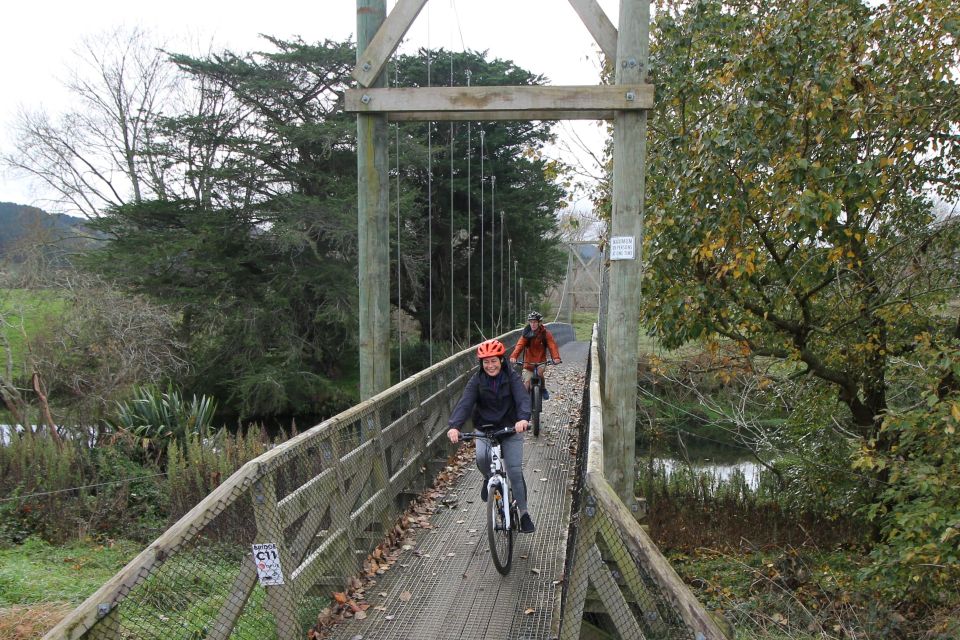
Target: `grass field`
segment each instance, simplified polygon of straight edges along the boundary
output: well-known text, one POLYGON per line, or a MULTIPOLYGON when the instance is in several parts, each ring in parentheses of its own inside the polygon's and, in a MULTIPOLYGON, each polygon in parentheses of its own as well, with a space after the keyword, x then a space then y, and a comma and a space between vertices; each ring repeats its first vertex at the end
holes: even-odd
POLYGON ((77 542, 63 546, 53 546, 32 537, 19 546, 0 549, 0 638, 12 640, 27 640, 41 637, 71 610, 95 591, 141 550, 141 544, 119 540, 108 544, 89 542, 77 542))
MULTIPOLYGON (((0 332, 9 347, 14 366, 23 364, 28 339, 32 339, 39 335, 50 321, 63 313, 67 306, 67 300, 52 292, 44 290, 16 289, 0 289, 0 332)), ((7 354, 3 353, 4 360, 7 354)))

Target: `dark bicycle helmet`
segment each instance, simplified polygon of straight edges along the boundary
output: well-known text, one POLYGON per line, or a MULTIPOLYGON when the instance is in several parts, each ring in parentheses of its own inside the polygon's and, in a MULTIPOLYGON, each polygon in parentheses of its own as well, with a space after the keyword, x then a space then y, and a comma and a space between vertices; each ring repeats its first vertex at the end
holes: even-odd
POLYGON ((541 321, 543 317, 539 312, 535 311, 531 311, 527 317, 527 320, 534 320, 541 321))
POLYGON ((506 352, 506 347, 499 341, 495 339, 483 341, 477 348, 477 357, 481 360, 490 357, 498 357, 503 356, 506 352))

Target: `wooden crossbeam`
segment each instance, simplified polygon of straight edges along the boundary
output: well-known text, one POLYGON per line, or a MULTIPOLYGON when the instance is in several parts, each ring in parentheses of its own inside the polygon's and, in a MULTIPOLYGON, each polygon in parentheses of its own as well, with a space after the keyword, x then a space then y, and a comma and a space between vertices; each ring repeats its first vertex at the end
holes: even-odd
POLYGON ((481 87, 380 88, 352 89, 345 92, 345 111, 360 113, 385 113, 391 121, 432 120, 550 120, 573 119, 613 119, 617 111, 635 111, 653 108, 654 86, 650 84, 640 84, 635 86, 613 85, 583 86, 505 86, 481 87))
POLYGON ((362 87, 370 87, 381 72, 384 66, 399 44, 405 34, 428 0, 399 0, 379 28, 376 34, 364 50, 352 74, 362 87))
MULTIPOLYGON (((393 10, 389 13, 373 38, 364 50, 352 74, 362 87, 371 86, 428 0, 398 0, 393 10)), ((616 59, 617 39, 617 30, 596 0, 568 0, 605 55, 611 60, 616 59)))
POLYGON ((612 61, 616 59, 618 34, 616 29, 601 7, 597 4, 596 0, 568 0, 608 59, 612 61))

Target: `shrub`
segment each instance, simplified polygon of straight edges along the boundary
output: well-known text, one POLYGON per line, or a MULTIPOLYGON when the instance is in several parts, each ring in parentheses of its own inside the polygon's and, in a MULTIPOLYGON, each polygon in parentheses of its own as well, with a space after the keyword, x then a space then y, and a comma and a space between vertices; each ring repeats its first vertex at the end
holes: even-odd
POLYGON ((871 553, 875 563, 863 573, 883 588, 897 594, 909 593, 920 602, 935 606, 947 596, 957 599, 957 586, 960 582, 960 470, 960 390, 956 389, 960 376, 960 349, 936 349, 927 344, 921 347, 926 386, 921 403, 906 409, 890 411, 884 421, 881 434, 897 443, 890 455, 881 455, 869 445, 858 452, 854 467, 888 472, 888 483, 876 502, 865 509, 866 516, 879 524, 881 540, 871 553))
POLYGON ((0 494, 9 498, 0 504, 0 542, 17 544, 33 534, 54 543, 77 538, 121 535, 143 540, 155 534, 165 511, 166 495, 160 472, 156 466, 131 460, 130 447, 121 442, 106 447, 88 448, 84 442, 69 439, 60 445, 44 434, 24 433, 12 438, 8 445, 0 447, 0 494))
POLYGON ((139 442, 140 446, 156 460, 160 462, 168 446, 173 442, 183 445, 190 435, 204 436, 210 431, 217 403, 208 396, 194 397, 187 403, 178 390, 170 388, 164 393, 154 386, 145 386, 137 389, 132 400, 118 403, 118 413, 115 428, 130 435, 139 442))

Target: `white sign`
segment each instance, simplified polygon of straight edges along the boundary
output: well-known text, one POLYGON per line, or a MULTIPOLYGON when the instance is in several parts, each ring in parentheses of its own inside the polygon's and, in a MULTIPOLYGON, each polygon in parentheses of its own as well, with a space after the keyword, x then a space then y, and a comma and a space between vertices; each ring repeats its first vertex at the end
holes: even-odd
POLYGON ((284 581, 279 554, 275 543, 265 543, 261 544, 252 544, 253 559, 257 569, 260 584, 263 586, 284 585, 284 581))
POLYGON ((635 239, 631 236, 615 236, 610 239, 610 260, 632 260, 635 256, 635 239))

